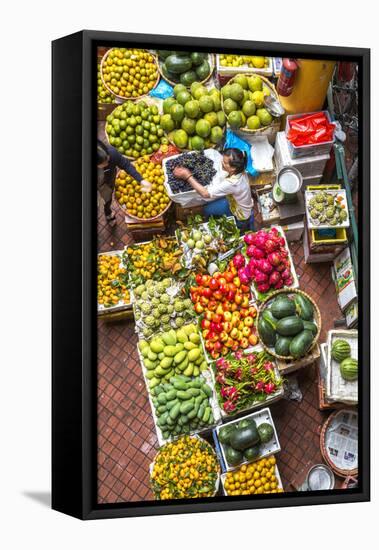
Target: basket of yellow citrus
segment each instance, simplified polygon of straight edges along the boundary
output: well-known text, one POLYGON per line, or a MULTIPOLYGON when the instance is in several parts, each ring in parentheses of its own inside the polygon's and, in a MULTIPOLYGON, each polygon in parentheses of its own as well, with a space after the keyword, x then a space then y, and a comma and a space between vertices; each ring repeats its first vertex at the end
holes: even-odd
POLYGON ((154 462, 150 468, 151 484, 156 500, 162 500, 188 498, 214 497, 218 489, 220 472, 220 466, 215 452, 209 443, 198 436, 184 436, 163 446, 156 455, 154 462))
POLYGON ((105 53, 102 59, 100 68, 102 81, 109 92, 122 101, 129 99, 137 99, 147 95, 158 83, 160 77, 155 56, 150 52, 140 49, 116 48, 112 48, 105 53))
POLYGON ((222 483, 224 491, 227 496, 252 495, 256 494, 279 493, 283 493, 283 488, 278 469, 276 465, 276 458, 272 455, 270 456, 249 464, 244 464, 239 468, 222 475, 222 483))
POLYGON ((97 285, 98 303, 98 313, 101 314, 107 312, 131 307, 129 292, 127 286, 127 273, 122 261, 122 251, 114 251, 98 254, 98 281, 97 285))
POLYGON ((144 192, 140 184, 124 171, 120 170, 116 176, 115 185, 115 195, 119 204, 127 213, 131 218, 139 220, 147 220, 152 221, 161 216, 167 211, 171 203, 164 186, 164 174, 161 164, 155 163, 150 160, 149 156, 145 156, 139 158, 134 164, 135 167, 145 180, 149 181, 152 185, 152 190, 148 193, 144 192))

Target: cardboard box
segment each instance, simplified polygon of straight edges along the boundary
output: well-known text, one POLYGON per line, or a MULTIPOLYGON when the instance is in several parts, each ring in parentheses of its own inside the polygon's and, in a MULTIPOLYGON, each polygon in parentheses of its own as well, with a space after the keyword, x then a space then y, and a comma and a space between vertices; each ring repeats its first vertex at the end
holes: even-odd
POLYGON ((283 225, 281 226, 285 233, 286 238, 288 242, 292 242, 301 240, 304 230, 304 218, 303 221, 301 221, 287 225, 283 225))
POLYGON ((346 247, 335 259, 333 265, 334 279, 336 287, 338 301, 342 311, 345 311, 348 306, 358 298, 352 261, 351 262, 350 248, 346 247))

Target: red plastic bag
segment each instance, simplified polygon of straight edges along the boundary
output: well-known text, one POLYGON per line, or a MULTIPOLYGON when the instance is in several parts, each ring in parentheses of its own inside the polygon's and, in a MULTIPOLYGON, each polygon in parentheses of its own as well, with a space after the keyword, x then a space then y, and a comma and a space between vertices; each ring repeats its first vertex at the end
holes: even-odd
POLYGON ((171 144, 168 145, 162 146, 161 146, 158 151, 155 152, 151 157, 151 161, 158 164, 161 164, 164 158, 179 154, 181 152, 175 145, 171 144))
POLYGON ((313 114, 290 120, 289 125, 290 128, 287 135, 287 139, 294 145, 297 146, 310 145, 330 141, 332 142, 335 128, 334 124, 330 123, 329 122, 326 116, 323 112, 313 114))

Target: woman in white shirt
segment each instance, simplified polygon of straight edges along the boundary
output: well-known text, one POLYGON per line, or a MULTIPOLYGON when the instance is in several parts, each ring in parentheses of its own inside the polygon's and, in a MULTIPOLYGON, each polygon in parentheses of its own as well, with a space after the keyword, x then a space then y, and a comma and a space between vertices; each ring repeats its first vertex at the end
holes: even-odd
POLYGON ((210 201, 204 208, 204 212, 207 217, 212 216, 232 215, 235 216, 237 224, 241 229, 245 229, 254 230, 254 225, 253 202, 248 177, 245 170, 247 162, 247 156, 245 152, 235 148, 228 148, 223 151, 222 160, 222 171, 221 178, 217 181, 205 187, 196 180, 189 169, 182 167, 176 167, 173 174, 178 178, 185 180, 205 199, 210 201))

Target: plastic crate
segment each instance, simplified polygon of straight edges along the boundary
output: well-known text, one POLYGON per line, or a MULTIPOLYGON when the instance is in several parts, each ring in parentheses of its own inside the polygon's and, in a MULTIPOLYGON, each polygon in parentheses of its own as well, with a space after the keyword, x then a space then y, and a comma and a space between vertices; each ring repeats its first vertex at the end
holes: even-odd
POLYGON ((324 230, 311 229, 310 232, 311 232, 310 249, 316 249, 322 246, 326 246, 341 245, 346 244, 348 240, 347 232, 345 228, 337 228, 333 231, 335 231, 335 238, 331 237, 329 238, 319 233, 324 230))

